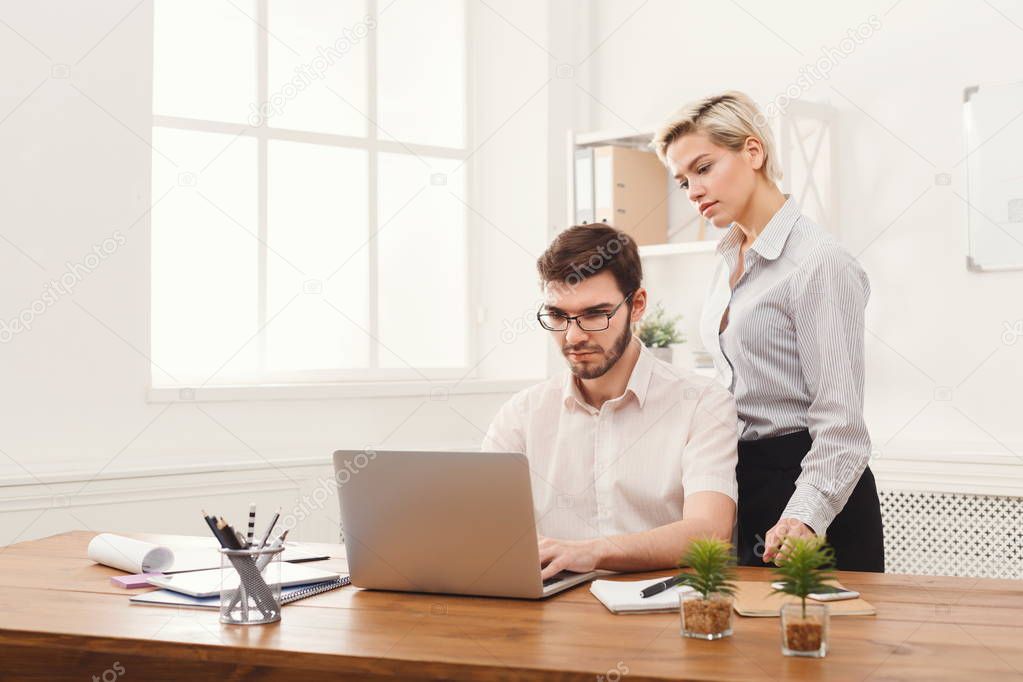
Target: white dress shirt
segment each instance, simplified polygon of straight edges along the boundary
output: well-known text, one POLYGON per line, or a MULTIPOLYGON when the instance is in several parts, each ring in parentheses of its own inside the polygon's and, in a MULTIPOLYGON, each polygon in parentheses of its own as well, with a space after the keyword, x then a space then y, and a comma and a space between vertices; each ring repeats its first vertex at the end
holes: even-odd
POLYGON ((599 410, 586 403, 570 371, 517 393, 500 409, 483 441, 483 451, 523 452, 529 460, 536 523, 539 534, 560 539, 577 540, 645 531, 682 519, 685 496, 699 491, 717 491, 735 500, 738 494, 735 473, 737 454, 736 413, 732 396, 713 381, 662 363, 640 344, 641 352, 622 396, 606 401, 599 410))
POLYGON ((718 381, 734 393, 740 424, 740 441, 757 440, 808 429, 813 442, 802 462, 802 472, 782 517, 797 518, 822 535, 846 503, 869 459, 871 444, 863 415, 864 359, 864 310, 870 291, 868 278, 859 263, 828 233, 804 216, 789 194, 787 200, 744 254, 744 273, 732 291, 729 280, 736 267, 744 235, 734 223, 718 244, 719 262, 701 319, 701 338, 706 349, 712 354, 718 381), (719 333, 721 319, 728 308, 728 322, 724 333, 719 333))

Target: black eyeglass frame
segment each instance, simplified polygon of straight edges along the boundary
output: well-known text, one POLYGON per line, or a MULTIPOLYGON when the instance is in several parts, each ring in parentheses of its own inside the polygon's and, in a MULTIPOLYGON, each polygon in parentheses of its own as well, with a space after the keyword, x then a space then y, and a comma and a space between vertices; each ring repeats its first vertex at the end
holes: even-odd
POLYGON ((595 332, 607 330, 610 326, 610 321, 622 306, 628 302, 637 291, 633 290, 618 304, 612 309, 605 313, 587 313, 571 316, 560 313, 546 313, 542 312, 543 306, 537 311, 537 317, 538 321, 543 328, 549 331, 563 332, 568 330, 574 320, 580 330, 587 332, 595 332), (589 329, 583 326, 579 319, 583 317, 595 317, 599 315, 606 317, 605 325, 598 329, 589 329), (565 324, 563 328, 556 328, 548 325, 544 318, 555 316, 564 320, 565 324))

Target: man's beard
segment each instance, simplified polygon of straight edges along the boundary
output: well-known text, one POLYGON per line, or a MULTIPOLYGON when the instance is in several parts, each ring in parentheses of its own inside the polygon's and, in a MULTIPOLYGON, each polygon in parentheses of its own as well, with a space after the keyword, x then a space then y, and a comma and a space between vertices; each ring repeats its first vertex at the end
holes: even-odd
POLYGON ((606 351, 598 345, 570 346, 563 347, 562 352, 569 361, 570 370, 575 376, 581 379, 594 379, 604 375, 614 366, 624 353, 632 337, 631 327, 627 326, 615 341, 610 350, 606 351), (582 363, 574 364, 567 356, 572 351, 590 351, 604 356, 599 364, 582 363))

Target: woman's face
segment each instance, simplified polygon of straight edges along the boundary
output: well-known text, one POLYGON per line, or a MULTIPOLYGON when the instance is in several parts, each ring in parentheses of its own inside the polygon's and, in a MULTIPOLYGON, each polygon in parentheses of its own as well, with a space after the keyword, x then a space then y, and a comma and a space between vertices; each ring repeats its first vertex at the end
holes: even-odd
POLYGON ((747 141, 754 147, 735 152, 713 143, 705 133, 699 132, 681 136, 669 145, 665 154, 669 170, 696 210, 716 227, 721 228, 727 227, 744 214, 755 187, 757 159, 760 144, 753 138, 747 141))

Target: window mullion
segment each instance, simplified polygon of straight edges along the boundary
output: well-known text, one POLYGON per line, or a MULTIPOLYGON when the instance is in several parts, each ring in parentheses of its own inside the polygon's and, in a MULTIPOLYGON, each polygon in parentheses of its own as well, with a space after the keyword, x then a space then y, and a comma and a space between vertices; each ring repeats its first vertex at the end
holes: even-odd
MULTIPOLYGON (((368 246, 369 269, 368 296, 370 343, 369 368, 374 369, 379 368, 379 272, 378 249, 376 237, 378 226, 378 138, 376 124, 378 114, 377 99, 377 40, 375 31, 369 31, 367 38, 367 138, 369 142, 368 159, 368 232, 370 236, 368 246)), ((366 10, 369 16, 377 17, 377 0, 367 0, 366 10)))
MULTIPOLYGON (((268 318, 268 285, 267 260, 268 228, 268 196, 267 179, 268 175, 266 122, 264 120, 256 130, 257 146, 257 225, 259 241, 257 271, 257 331, 257 362, 261 371, 267 371, 267 347, 265 325, 268 318)), ((256 96, 257 106, 261 106, 269 98, 268 67, 268 32, 262 28, 268 26, 268 0, 257 0, 256 45, 256 79, 257 89, 256 96)))

